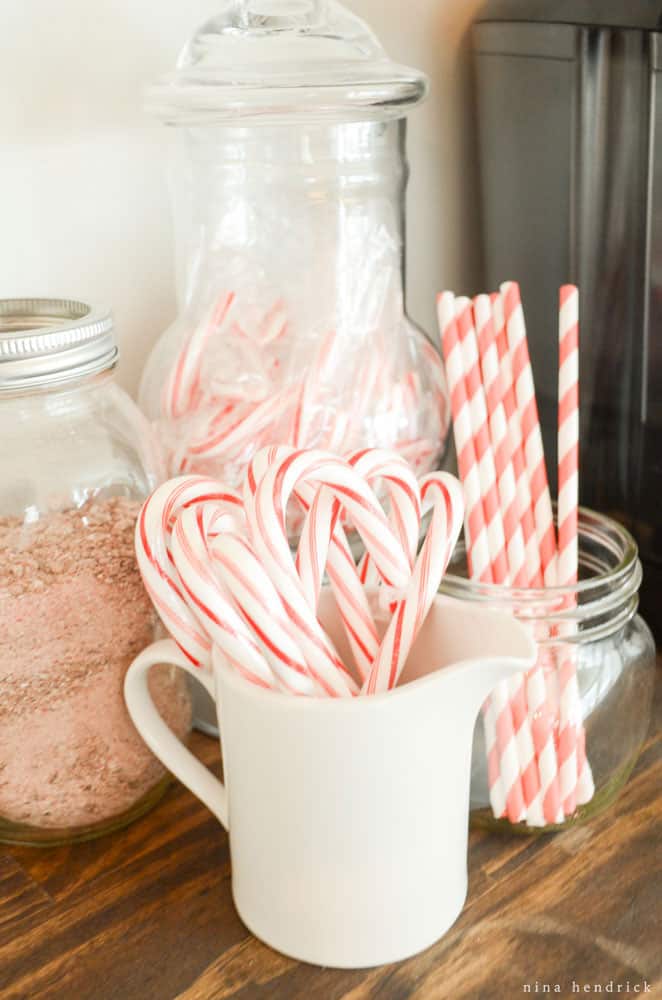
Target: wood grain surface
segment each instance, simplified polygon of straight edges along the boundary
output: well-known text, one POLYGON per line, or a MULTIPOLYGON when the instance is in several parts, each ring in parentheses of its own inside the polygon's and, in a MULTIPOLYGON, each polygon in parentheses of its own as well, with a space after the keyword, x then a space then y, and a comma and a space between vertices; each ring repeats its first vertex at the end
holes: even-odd
MULTIPOLYGON (((604 995, 662 995, 662 939, 660 923, 662 825, 660 805, 662 697, 658 678, 653 726, 641 756, 624 792, 610 810, 586 824, 552 836, 529 838, 475 831, 470 838, 468 901, 459 920, 443 939, 421 955, 398 965, 348 972, 317 968, 287 959, 261 944, 245 929, 232 906, 228 838, 206 810, 182 786, 174 785, 158 807, 128 829, 92 842, 67 848, 33 849, 0 846, 0 997, 4 1000, 204 1000, 277 998, 281 1000, 421 1000, 507 1000, 519 996, 590 996, 601 986, 604 995)), ((193 749, 210 765, 218 766, 216 744, 196 734, 193 749)))

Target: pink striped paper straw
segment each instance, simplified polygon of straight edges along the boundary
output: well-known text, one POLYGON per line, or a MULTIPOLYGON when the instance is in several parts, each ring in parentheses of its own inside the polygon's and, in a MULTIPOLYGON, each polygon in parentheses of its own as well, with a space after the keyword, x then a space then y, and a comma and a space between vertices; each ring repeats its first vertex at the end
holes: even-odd
POLYGON ((462 351, 456 318, 455 299, 453 293, 446 291, 439 295, 437 301, 442 350, 445 362, 453 420, 453 428, 459 472, 464 492, 465 506, 465 528, 467 555, 471 577, 482 582, 493 582, 492 568, 482 500, 478 463, 472 431, 471 416, 465 383, 462 351))
MULTIPOLYGON (((501 290, 510 362, 522 439, 544 586, 556 585, 556 541, 551 503, 544 458, 544 453, 519 288, 515 281, 501 284, 501 290)), ((546 673, 552 678, 552 670, 539 661, 527 676, 527 697, 538 764, 544 817, 547 823, 562 822, 563 818, 554 732, 554 714, 546 679, 546 673)))
MULTIPOLYGON (((560 586, 570 586, 578 581, 578 465, 579 419, 578 324, 578 289, 573 285, 564 285, 560 290, 559 327, 558 430, 558 581, 560 586)), ((580 696, 577 680, 575 651, 571 647, 565 652, 559 668, 560 716, 558 755, 560 767, 560 788, 565 814, 572 815, 576 808, 579 792, 584 802, 593 795, 593 783, 589 765, 585 755, 580 696)))
POLYGON ((536 531, 545 586, 554 586, 556 582, 556 544, 552 508, 545 465, 543 444, 536 400, 533 376, 529 355, 524 319, 518 283, 510 281, 501 285, 510 359, 521 428, 523 437, 525 458, 531 493, 536 531))
MULTIPOLYGON (((448 383, 458 464, 465 497, 465 537, 470 576, 483 582, 493 582, 493 573, 481 491, 481 485, 466 384, 463 354, 456 317, 456 302, 453 293, 443 292, 438 298, 439 322, 448 383)), ((507 797, 505 783, 510 791, 509 777, 502 778, 500 772, 500 750, 497 744, 496 707, 488 698, 483 715, 488 761, 498 761, 490 770, 489 788, 491 805, 495 816, 500 816, 505 812, 507 797)))
POLYGON ((509 584, 508 564, 502 515, 499 503, 496 471, 490 438, 486 399, 481 379, 478 348, 471 299, 459 296, 456 300, 457 327, 462 351, 465 385, 468 399, 472 433, 479 474, 481 495, 486 526, 493 581, 500 584, 509 584))
POLYGON ((529 586, 543 587, 543 580, 527 471, 509 353, 502 298, 500 293, 493 293, 490 297, 492 307, 496 347, 503 389, 503 404, 507 422, 509 445, 516 485, 517 508, 524 541, 527 572, 529 586))
MULTIPOLYGON (((499 363, 492 313, 492 305, 488 295, 479 295, 474 300, 474 313, 476 321, 478 345, 498 487, 500 505, 503 515, 508 561, 512 587, 526 587, 528 580, 524 540, 518 507, 512 448, 503 401, 505 390, 499 363)), ((509 707, 510 714, 493 726, 490 718, 487 723, 486 733, 495 729, 495 736, 500 744, 508 737, 507 726, 512 725, 517 751, 517 763, 526 813, 526 820, 531 826, 544 824, 541 804, 539 776, 526 700, 526 679, 523 673, 498 684, 492 698, 494 711, 500 715, 509 707)), ((518 801, 508 803, 508 815, 518 815, 518 801)), ((494 772, 494 761, 490 765, 491 746, 488 750, 488 772, 494 772)), ((492 715, 488 704, 486 715, 492 715)), ((496 767, 500 766, 497 754, 496 767)))
POLYGON ((559 333, 558 422, 558 584, 564 587, 577 582, 578 560, 578 452, 579 430, 578 331, 578 292, 576 286, 564 285, 560 290, 559 333))
POLYGON ((489 296, 480 294, 474 300, 474 313, 476 322, 478 350, 489 423, 489 429, 496 476, 500 508, 502 513, 510 582, 512 587, 525 587, 528 582, 524 538, 518 510, 516 481, 513 465, 513 450, 509 436, 504 403, 505 388, 501 375, 492 315, 492 308, 489 296))
MULTIPOLYGON (((509 584, 509 576, 506 543, 499 497, 496 469, 490 436, 487 404, 481 376, 478 347, 471 299, 456 298, 456 311, 470 412, 475 451, 478 462, 482 500, 487 532, 493 579, 495 583, 509 584)), ((511 822, 519 822, 526 817, 525 799, 521 781, 517 740, 509 698, 509 685, 503 681, 492 690, 486 706, 486 714, 494 713, 494 726, 499 754, 501 779, 506 803, 506 812, 511 822)))

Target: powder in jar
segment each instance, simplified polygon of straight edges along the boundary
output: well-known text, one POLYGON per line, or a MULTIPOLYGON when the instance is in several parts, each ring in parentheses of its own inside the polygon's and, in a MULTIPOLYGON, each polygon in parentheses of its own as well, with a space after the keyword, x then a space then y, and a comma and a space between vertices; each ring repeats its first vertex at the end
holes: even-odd
MULTIPOLYGON (((136 566, 133 545, 134 523, 141 504, 123 497, 89 501, 81 508, 47 514, 29 525, 20 518, 0 518, 0 821, 60 830, 100 823, 131 808, 165 775, 164 769, 143 743, 130 721, 123 699, 123 680, 131 660, 153 640, 156 620, 136 566)), ((181 739, 190 727, 190 704, 184 679, 173 667, 154 667, 150 676, 150 690, 163 718, 181 739)))

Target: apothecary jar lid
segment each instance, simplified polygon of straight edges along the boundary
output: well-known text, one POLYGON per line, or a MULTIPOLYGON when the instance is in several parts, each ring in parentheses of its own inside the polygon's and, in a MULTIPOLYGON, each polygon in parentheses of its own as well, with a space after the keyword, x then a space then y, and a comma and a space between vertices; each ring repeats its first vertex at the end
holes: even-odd
POLYGON ((192 124, 220 121, 292 119, 301 116, 342 120, 398 117, 427 94, 427 77, 420 71, 392 62, 367 24, 334 0, 225 0, 219 13, 200 27, 182 50, 175 70, 147 90, 146 109, 169 124, 192 124))

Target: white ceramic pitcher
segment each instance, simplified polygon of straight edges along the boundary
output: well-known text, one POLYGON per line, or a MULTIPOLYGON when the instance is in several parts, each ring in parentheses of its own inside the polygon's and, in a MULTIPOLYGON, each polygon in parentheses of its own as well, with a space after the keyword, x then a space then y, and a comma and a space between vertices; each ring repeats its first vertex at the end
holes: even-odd
MULTIPOLYGON (((479 707, 497 682, 533 665, 536 648, 526 631, 512 617, 437 597, 411 653, 397 689, 375 696, 337 699, 297 697, 262 689, 239 676, 215 650, 213 675, 195 669, 172 641, 156 642, 136 658, 125 677, 125 697, 133 722, 154 753, 217 817, 230 834, 233 900, 243 921, 258 938, 291 957, 321 965, 349 968, 397 962, 427 947, 443 935, 460 914, 467 893, 467 842, 472 734, 479 707), (201 682, 216 700, 226 782, 222 783, 175 738, 157 713, 148 691, 148 668, 160 662, 176 663, 201 682)), ((348 652, 330 596, 324 596, 324 624, 342 656, 348 652)))

